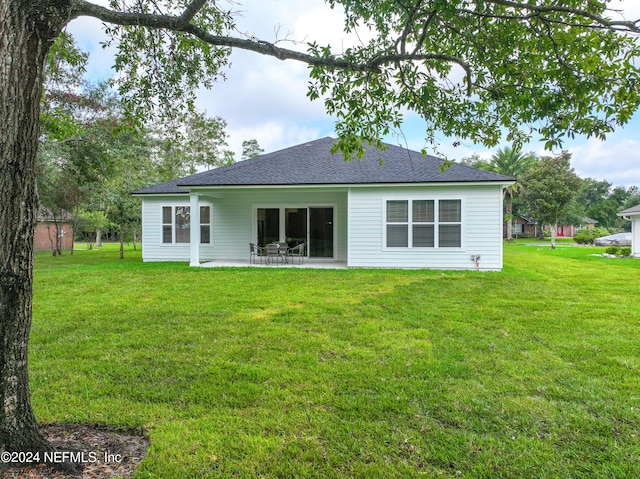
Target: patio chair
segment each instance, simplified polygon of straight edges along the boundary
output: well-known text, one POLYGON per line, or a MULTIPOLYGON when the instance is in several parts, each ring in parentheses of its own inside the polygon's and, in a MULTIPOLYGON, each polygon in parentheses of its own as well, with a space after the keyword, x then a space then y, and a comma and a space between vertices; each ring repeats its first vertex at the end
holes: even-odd
POLYGON ((261 265, 262 264, 264 256, 264 248, 257 245, 253 243, 250 243, 250 264, 258 264, 258 261, 261 265))
POLYGON ((287 253, 292 262, 293 262, 294 257, 298 259, 298 264, 301 265, 305 256, 305 243, 301 243, 296 246, 288 249, 287 253))
POLYGON ((281 261, 284 263, 288 263, 288 252, 289 248, 288 243, 278 243, 278 249, 280 256, 281 261))

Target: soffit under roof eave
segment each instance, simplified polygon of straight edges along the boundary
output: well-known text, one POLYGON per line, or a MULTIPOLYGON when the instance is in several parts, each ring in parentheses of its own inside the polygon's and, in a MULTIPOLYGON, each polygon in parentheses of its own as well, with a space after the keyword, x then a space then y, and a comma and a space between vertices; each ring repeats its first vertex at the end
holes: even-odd
POLYGON ((458 187, 465 186, 499 186, 503 188, 513 185, 515 181, 494 180, 492 181, 472 181, 450 182, 416 182, 394 183, 359 183, 337 184, 274 184, 262 185, 258 184, 244 185, 196 185, 192 186, 180 185, 181 188, 187 189, 191 192, 218 190, 259 189, 327 189, 344 190, 354 188, 379 188, 402 187, 450 187, 454 186, 458 187))
POLYGON ((184 191, 186 192, 178 193, 164 193, 160 192, 140 193, 131 193, 130 195, 134 197, 140 198, 151 197, 184 197, 189 195, 189 191, 184 191))

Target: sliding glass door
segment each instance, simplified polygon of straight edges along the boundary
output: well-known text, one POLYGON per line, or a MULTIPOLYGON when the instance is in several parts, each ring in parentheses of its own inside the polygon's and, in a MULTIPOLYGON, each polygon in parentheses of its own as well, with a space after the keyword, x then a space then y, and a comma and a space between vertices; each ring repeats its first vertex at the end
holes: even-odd
POLYGON ((303 243, 307 243, 307 218, 308 212, 307 208, 285 208, 285 241, 289 247, 293 247, 303 243))
POLYGON ((259 208, 257 211, 257 242, 259 246, 263 247, 267 244, 279 241, 280 239, 280 227, 279 208, 259 208))
POLYGON ((257 208, 257 239, 258 245, 264 247, 267 243, 280 242, 286 242, 290 248, 306 242, 306 255, 310 257, 327 258, 334 258, 334 212, 333 207, 284 207, 282 208, 257 208))
POLYGON ((334 231, 333 208, 310 208, 309 223, 310 223, 309 236, 309 255, 313 257, 326 258, 332 258, 334 255, 333 247, 334 243, 334 231))

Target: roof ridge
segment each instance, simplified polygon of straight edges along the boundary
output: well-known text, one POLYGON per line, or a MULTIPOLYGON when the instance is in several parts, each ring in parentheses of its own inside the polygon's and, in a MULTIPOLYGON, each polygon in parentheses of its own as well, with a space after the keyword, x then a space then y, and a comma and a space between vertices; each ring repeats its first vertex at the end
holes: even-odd
POLYGON ((331 136, 305 142, 217 168, 178 179, 164 184, 171 191, 165 191, 162 185, 136 191, 137 194, 159 194, 182 193, 193 187, 250 186, 358 185, 375 184, 386 185, 395 184, 493 182, 514 181, 511 177, 455 163, 443 170, 444 159, 394 144, 385 142, 382 150, 373 145, 366 145, 362 161, 344 161, 343 155, 331 153, 331 144, 337 140, 331 136))

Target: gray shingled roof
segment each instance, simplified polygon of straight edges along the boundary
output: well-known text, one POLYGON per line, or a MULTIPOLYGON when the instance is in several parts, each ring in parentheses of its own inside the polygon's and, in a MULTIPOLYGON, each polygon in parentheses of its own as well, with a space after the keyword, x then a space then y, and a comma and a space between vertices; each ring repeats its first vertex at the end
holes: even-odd
POLYGON ((131 193, 134 195, 143 194, 147 194, 151 195, 156 194, 187 194, 190 192, 184 188, 180 188, 176 185, 186 178, 179 178, 167 182, 136 190, 131 193))
POLYGON ((640 212, 640 204, 633 207, 626 209, 622 211, 617 214, 618 216, 639 214, 640 212))
POLYGON ((455 163, 442 172, 441 167, 443 160, 432 156, 424 156, 420 153, 392 145, 382 152, 374 148, 368 148, 363 159, 345 162, 341 153, 331 154, 330 150, 336 139, 327 137, 194 175, 137 191, 133 194, 179 193, 187 191, 179 187, 225 186, 310 185, 423 183, 446 182, 499 182, 512 181, 513 178, 455 163))

